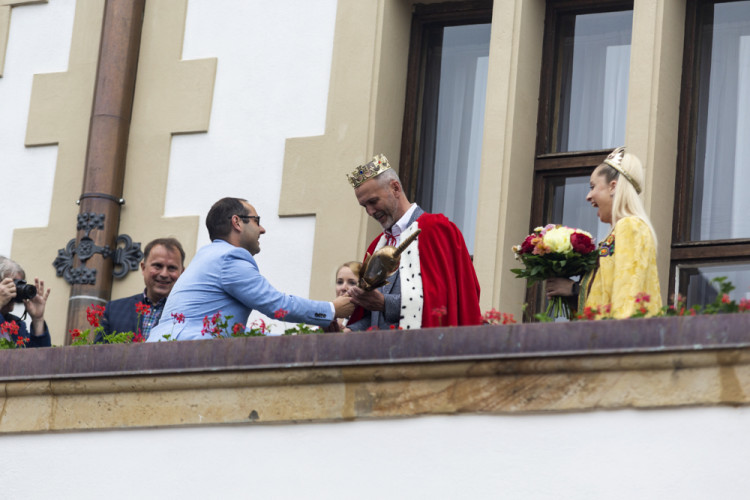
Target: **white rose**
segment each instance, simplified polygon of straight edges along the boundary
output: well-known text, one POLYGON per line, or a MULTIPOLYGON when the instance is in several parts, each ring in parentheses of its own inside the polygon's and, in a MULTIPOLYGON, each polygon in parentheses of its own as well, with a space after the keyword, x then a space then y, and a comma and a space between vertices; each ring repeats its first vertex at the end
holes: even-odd
POLYGON ((548 247, 550 252, 557 253, 563 253, 563 254, 572 252, 572 246, 570 242, 570 237, 574 230, 567 227, 561 226, 547 231, 543 238, 544 243, 548 247))

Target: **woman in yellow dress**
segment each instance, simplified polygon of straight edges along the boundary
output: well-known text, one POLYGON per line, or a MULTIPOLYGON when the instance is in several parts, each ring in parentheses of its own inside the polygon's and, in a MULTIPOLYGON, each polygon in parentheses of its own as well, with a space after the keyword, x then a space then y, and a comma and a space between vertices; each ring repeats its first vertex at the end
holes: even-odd
POLYGON ((612 228, 607 238, 598 245, 599 256, 597 266, 583 277, 579 283, 563 278, 553 278, 546 281, 546 294, 548 298, 555 296, 578 296, 578 312, 583 313, 586 307, 596 308, 599 317, 627 318, 645 308, 645 315, 650 316, 660 312, 662 305, 656 258, 656 236, 639 195, 643 186, 644 170, 640 160, 622 147, 616 149, 595 169, 590 178, 590 190, 586 198, 598 211, 597 215, 602 222, 611 224, 612 228))

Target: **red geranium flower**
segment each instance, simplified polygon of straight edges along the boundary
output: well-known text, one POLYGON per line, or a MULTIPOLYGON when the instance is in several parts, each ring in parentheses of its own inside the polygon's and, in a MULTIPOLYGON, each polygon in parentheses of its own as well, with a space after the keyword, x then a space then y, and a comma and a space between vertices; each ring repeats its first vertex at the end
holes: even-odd
POLYGON ((9 336, 18 334, 19 328, 18 324, 14 321, 4 321, 0 326, 0 331, 1 333, 9 336))
POLYGON ((635 300, 636 303, 645 302, 645 303, 650 302, 650 295, 643 292, 641 292, 636 295, 635 300))
POLYGON ((288 315, 289 311, 284 309, 279 309, 275 311, 274 315, 276 319, 282 320, 288 315))
POLYGON ((151 310, 150 306, 142 302, 138 302, 137 304, 136 302, 136 313, 139 315, 150 315, 151 310))
POLYGON ((103 315, 105 310, 105 306, 91 304, 86 310, 87 318, 88 323, 95 328, 100 326, 100 319, 103 315))
POLYGON ((251 324, 251 329, 259 329, 261 334, 262 333, 266 333, 268 331, 265 323, 263 319, 260 318, 256 320, 251 324))
POLYGON ((178 323, 184 323, 185 319, 185 318, 184 314, 180 313, 172 313, 172 318, 178 323))
POLYGON ((241 323, 235 323, 233 327, 233 333, 236 334, 243 332, 244 332, 245 328, 245 326, 241 323))

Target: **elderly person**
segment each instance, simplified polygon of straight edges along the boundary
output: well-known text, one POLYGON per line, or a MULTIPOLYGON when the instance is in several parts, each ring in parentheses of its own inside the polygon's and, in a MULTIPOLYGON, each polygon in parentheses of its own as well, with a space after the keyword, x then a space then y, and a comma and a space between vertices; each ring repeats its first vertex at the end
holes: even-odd
POLYGON ((590 190, 586 198, 597 211, 597 215, 602 222, 611 224, 612 228, 607 238, 599 244, 597 266, 586 274, 579 283, 563 278, 553 278, 546 281, 546 294, 548 298, 555 296, 578 296, 578 308, 581 312, 585 307, 596 308, 599 314, 616 318, 628 318, 644 306, 648 316, 658 313, 662 305, 656 258, 656 235, 639 196, 644 182, 644 169, 640 160, 621 147, 616 149, 595 169, 590 178, 590 190))
POLYGON ((384 155, 377 155, 369 162, 356 168, 348 177, 360 206, 382 226, 383 232, 372 241, 367 251, 369 255, 386 245, 397 246, 419 230, 419 237, 401 256, 399 269, 390 277, 388 284, 376 290, 366 291, 359 287, 353 287, 347 292, 358 308, 352 316, 348 328, 354 331, 395 328, 412 329, 441 326, 481 325, 482 319, 479 304, 480 289, 475 270, 460 230, 442 214, 427 213, 415 203, 409 201, 399 178, 384 155))
POLYGON ((31 293, 20 293, 17 288, 18 280, 25 280, 25 272, 19 264, 12 260, 4 257, 0 257, 0 324, 5 325, 3 336, 12 342, 20 346, 31 347, 47 347, 51 346, 50 334, 44 318, 45 307, 50 291, 46 289, 43 281, 35 277, 35 285, 36 293, 30 298, 31 293), (25 311, 22 317, 15 316, 11 313, 17 303, 24 303, 25 311), (31 319, 31 332, 28 331, 24 318, 28 314, 31 319))

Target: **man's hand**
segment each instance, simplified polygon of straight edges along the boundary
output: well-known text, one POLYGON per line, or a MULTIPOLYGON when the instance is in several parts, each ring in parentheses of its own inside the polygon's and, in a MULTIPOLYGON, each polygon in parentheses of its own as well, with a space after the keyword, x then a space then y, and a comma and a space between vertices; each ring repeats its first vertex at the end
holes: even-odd
POLYGON ((547 299, 557 296, 567 297, 573 295, 572 291, 573 287, 574 281, 566 278, 552 278, 545 280, 545 290, 547 299))
POLYGON ((335 310, 335 318, 345 318, 349 317, 353 313, 355 306, 351 301, 350 297, 346 296, 338 296, 333 302, 335 310))
POLYGON ((33 299, 24 301, 25 307, 31 318, 31 333, 35 336, 40 336, 44 334, 44 314, 47 300, 51 289, 45 289, 44 282, 39 280, 38 278, 35 278, 35 285, 37 289, 37 294, 33 299))
POLYGON ((16 295, 16 287, 14 282, 12 278, 9 277, 4 279, 0 283, 0 307, 4 306, 10 302, 16 295))
POLYGON ((377 290, 367 292, 358 287, 352 287, 347 292, 354 304, 370 311, 385 311, 385 299, 382 293, 377 290))

